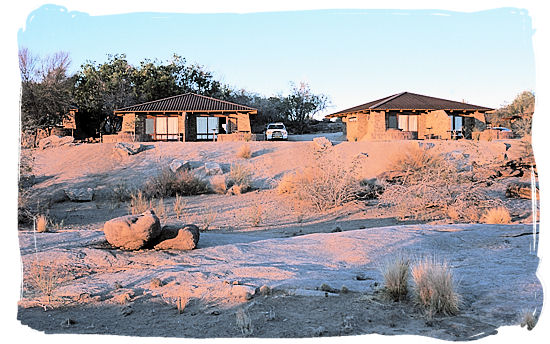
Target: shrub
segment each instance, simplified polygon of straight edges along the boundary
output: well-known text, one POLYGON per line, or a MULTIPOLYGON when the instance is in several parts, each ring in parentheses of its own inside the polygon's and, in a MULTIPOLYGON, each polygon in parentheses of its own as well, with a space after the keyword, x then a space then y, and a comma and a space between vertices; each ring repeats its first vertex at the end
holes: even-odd
POLYGON ((402 300, 407 296, 408 290, 408 282, 410 271, 410 260, 402 256, 396 256, 393 260, 387 261, 385 265, 382 268, 382 273, 384 278, 385 290, 390 298, 396 301, 402 300))
POLYGON ((361 186, 357 178, 356 170, 358 166, 354 160, 351 164, 344 164, 333 152, 329 151, 318 155, 313 164, 307 166, 300 172, 284 175, 277 188, 277 192, 281 194, 288 194, 299 200, 304 202, 320 211, 324 211, 334 207, 339 206, 356 199, 361 190, 361 186))
POLYGON ((249 215, 250 223, 255 227, 259 226, 262 222, 263 221, 264 209, 262 205, 260 204, 256 204, 249 208, 249 215))
POLYGON ((252 176, 253 174, 249 167, 243 164, 233 164, 230 169, 229 175, 226 179, 226 184, 227 188, 231 188, 234 184, 239 186, 243 192, 251 188, 252 182, 252 176))
POLYGON ((39 292, 44 296, 47 297, 47 304, 51 303, 55 291, 63 280, 63 276, 51 265, 43 261, 33 261, 28 271, 27 277, 31 287, 39 292))
POLYGON ((217 214, 212 208, 208 207, 200 214, 201 220, 200 219, 201 225, 201 230, 205 231, 209 229, 212 224, 216 219, 217 218, 217 214))
POLYGON ((511 221, 511 217, 509 211, 504 207, 497 207, 499 208, 494 208, 487 210, 481 220, 485 223, 488 224, 509 224, 511 221))
POLYGON ((190 171, 183 169, 181 169, 175 173, 168 168, 165 168, 156 175, 147 180, 144 186, 143 191, 145 195, 150 198, 168 197, 172 197, 178 194, 184 196, 203 194, 209 192, 208 183, 201 178, 195 175, 190 171))
POLYGON ((458 313, 459 307, 459 296, 455 290, 455 288, 452 274, 446 262, 440 262, 433 258, 426 258, 417 262, 412 268, 412 277, 415 284, 415 291, 416 299, 420 306, 425 310, 426 314, 430 317, 438 313, 442 313, 448 315, 454 315, 458 313))
POLYGON ((474 184, 468 174, 461 174, 457 168, 457 164, 432 151, 418 148, 412 148, 397 157, 391 166, 393 176, 390 180, 386 180, 383 193, 380 197, 381 204, 394 207, 396 216, 402 219, 410 218, 421 220, 431 220, 439 218, 450 218, 456 221, 477 222, 479 218, 479 209, 489 207, 499 202, 490 198, 481 184, 474 184))
POLYGON ((153 203, 153 200, 150 201, 150 209, 154 209, 153 210, 157 216, 161 221, 166 221, 167 217, 167 213, 163 198, 161 198, 156 201, 156 204, 153 203))
POLYGON ((48 220, 46 216, 44 215, 40 215, 36 217, 36 231, 40 233, 47 232, 48 230, 48 220))
POLYGON ((247 159, 251 158, 252 154, 251 149, 249 144, 243 144, 239 149, 237 153, 237 157, 244 158, 242 159, 247 159))

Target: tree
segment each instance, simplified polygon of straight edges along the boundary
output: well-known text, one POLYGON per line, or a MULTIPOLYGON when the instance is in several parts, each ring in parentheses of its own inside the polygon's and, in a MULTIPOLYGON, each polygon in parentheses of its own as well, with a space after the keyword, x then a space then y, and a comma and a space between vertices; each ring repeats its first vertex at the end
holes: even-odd
POLYGON ((72 79, 67 75, 70 62, 69 55, 64 52, 60 52, 41 58, 31 53, 28 49, 23 47, 19 51, 19 63, 22 86, 21 109, 21 124, 23 130, 41 128, 61 124, 63 116, 67 111, 71 103, 71 89, 72 79))
POLYGON ((513 102, 496 110, 495 113, 488 116, 489 121, 495 126, 501 126, 510 127, 516 136, 523 137, 531 134, 532 116, 534 111, 535 99, 535 94, 530 91, 525 91, 516 96, 513 102))
POLYGON ((299 86, 297 86, 293 83, 291 83, 291 92, 288 96, 284 98, 284 116, 296 126, 299 133, 303 133, 307 121, 311 119, 313 115, 325 109, 328 103, 328 96, 321 94, 313 94, 308 84, 304 82, 300 82, 299 86))

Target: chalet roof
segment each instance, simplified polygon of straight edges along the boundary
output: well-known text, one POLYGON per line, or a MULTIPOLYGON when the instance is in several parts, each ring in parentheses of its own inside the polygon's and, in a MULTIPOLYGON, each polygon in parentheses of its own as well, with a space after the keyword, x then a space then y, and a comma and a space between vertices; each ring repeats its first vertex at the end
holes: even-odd
POLYGON ((460 102, 406 92, 403 92, 350 108, 325 116, 328 117, 340 117, 353 112, 377 110, 465 110, 485 112, 493 110, 494 109, 460 102))
POLYGON ((257 109, 205 96, 193 93, 187 93, 170 97, 117 109, 113 112, 116 114, 132 112, 192 112, 228 112, 232 111, 247 112, 256 112, 257 109))

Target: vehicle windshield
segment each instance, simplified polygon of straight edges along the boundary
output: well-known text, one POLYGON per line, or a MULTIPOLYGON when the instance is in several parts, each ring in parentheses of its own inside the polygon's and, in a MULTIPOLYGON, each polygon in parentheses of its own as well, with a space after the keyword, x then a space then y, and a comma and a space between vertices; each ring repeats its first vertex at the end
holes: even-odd
POLYGON ((268 129, 284 129, 284 125, 280 124, 270 124, 272 125, 268 125, 268 129))

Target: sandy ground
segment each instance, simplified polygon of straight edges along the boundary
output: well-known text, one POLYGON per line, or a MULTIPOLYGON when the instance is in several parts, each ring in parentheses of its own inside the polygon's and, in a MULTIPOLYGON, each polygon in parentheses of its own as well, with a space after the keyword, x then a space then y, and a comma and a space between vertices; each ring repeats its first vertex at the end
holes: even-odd
MULTIPOLYGON (((294 209, 291 203, 272 189, 284 174, 301 168, 310 160, 311 142, 251 142, 253 157, 245 161, 235 155, 243 143, 151 143, 149 150, 124 158, 113 154, 113 144, 90 144, 36 151, 34 169, 38 182, 33 188, 33 197, 44 198, 61 188, 87 186, 95 189, 94 201, 85 203, 65 202, 52 205, 48 213, 60 226, 52 233, 34 233, 28 228, 20 228, 20 244, 23 263, 28 270, 34 262, 42 262, 63 271, 64 282, 55 289, 55 298, 44 312, 45 299, 28 289, 22 296, 18 317, 23 325, 48 333, 101 333, 146 336, 205 337, 227 337, 244 336, 235 321, 235 311, 244 308, 250 317, 255 337, 279 337, 335 336, 371 333, 388 334, 416 334, 451 340, 465 340, 496 333, 499 326, 519 324, 525 310, 540 310, 542 306, 542 287, 535 274, 537 269, 536 238, 530 220, 530 201, 513 201, 513 225, 435 224, 401 222, 389 211, 368 202, 357 202, 323 213, 294 209), (175 158, 189 160, 199 171, 205 161, 219 162, 226 173, 233 163, 246 163, 252 168, 255 191, 238 196, 206 195, 186 197, 189 219, 198 220, 208 211, 217 215, 209 230, 202 233, 198 249, 189 252, 144 250, 133 252, 120 251, 109 247, 101 230, 104 222, 128 212, 126 204, 110 201, 113 188, 120 184, 137 187, 175 158), (403 252, 415 257, 434 255, 449 262, 457 279, 459 292, 463 297, 459 316, 427 319, 411 300, 394 303, 383 298, 380 292, 382 277, 378 269, 385 259, 403 252), (250 210, 259 204, 265 209, 261 225, 252 226, 250 210), (175 307, 179 298, 189 303, 181 315, 175 307), (265 285, 274 291, 269 295, 260 295, 258 288, 265 285), (319 291, 321 284, 328 284, 334 292, 319 291), (158 287, 151 284, 152 278, 159 278, 163 285, 158 287)), ((386 170, 392 155, 417 142, 336 142, 335 149, 346 162, 361 153, 368 153, 368 161, 362 167, 362 177, 371 178, 386 170)), ((459 151, 479 163, 501 158, 505 151, 504 142, 435 142, 434 150, 444 153, 459 151)), ((491 191, 503 198, 505 183, 494 183, 491 191)), ((517 154, 520 148, 516 141, 510 141, 509 155, 517 154)), ((169 213, 164 223, 178 222, 174 214, 169 213)), ((164 200, 169 209, 174 199, 164 200)))

